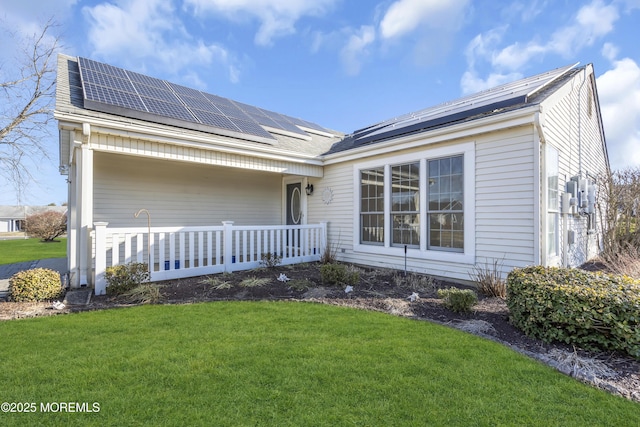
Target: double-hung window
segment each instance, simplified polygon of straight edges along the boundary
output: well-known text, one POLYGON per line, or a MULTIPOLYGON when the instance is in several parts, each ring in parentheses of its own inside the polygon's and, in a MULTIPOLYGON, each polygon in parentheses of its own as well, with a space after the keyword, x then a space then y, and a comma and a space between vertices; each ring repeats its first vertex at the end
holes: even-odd
POLYGON ((366 244, 380 245, 384 244, 384 167, 379 168, 369 169, 360 171, 360 239, 361 243, 366 244))
POLYGON ((420 241, 420 226, 419 215, 420 187, 419 182, 420 178, 419 167, 419 162, 415 162, 391 167, 391 209, 390 209, 392 233, 392 245, 405 245, 413 247, 419 247, 420 241))
POLYGON ((464 248, 464 183, 463 156, 459 156, 428 160, 428 222, 429 226, 428 235, 428 248, 432 249, 462 252, 464 248))
POLYGON ((359 244, 384 246, 389 248, 405 246, 414 250, 456 252, 463 253, 465 249, 465 228, 464 224, 465 206, 465 153, 445 156, 431 157, 426 156, 418 160, 402 158, 405 162, 392 164, 368 164, 361 169, 357 169, 360 188, 359 211, 359 244))
POLYGON ((549 145, 546 145, 546 164, 547 196, 546 200, 547 208, 547 257, 554 257, 559 255, 559 186, 558 188, 559 164, 558 151, 549 145))

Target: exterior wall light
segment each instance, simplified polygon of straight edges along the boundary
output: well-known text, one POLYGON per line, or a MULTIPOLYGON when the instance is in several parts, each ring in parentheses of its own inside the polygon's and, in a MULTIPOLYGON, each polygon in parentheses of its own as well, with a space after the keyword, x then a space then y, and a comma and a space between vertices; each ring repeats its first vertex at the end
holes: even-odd
POLYGON ((306 188, 305 186, 306 195, 310 196, 313 193, 314 189, 314 188, 312 184, 307 184, 306 188))

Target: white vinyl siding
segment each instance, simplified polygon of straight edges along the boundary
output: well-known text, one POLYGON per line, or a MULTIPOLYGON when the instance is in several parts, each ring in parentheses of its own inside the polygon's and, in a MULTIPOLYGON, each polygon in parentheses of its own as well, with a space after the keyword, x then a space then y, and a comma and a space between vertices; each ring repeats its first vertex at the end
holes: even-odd
POLYGON ((108 221, 110 227, 143 226, 144 220, 134 218, 133 214, 143 207, 150 210, 152 226, 176 226, 221 225, 221 221, 234 221, 236 225, 272 225, 281 223, 281 196, 282 176, 277 174, 192 164, 103 153, 97 152, 94 157, 94 221, 108 221))
POLYGON ((476 217, 476 252, 479 262, 487 260, 503 260, 503 274, 515 267, 520 267, 536 263, 535 245, 536 233, 535 225, 537 208, 534 181, 536 174, 534 164, 535 151, 533 125, 521 127, 488 134, 478 139, 476 146, 476 185, 475 189, 476 217))
POLYGON ((296 161, 289 161, 272 156, 274 158, 260 158, 242 154, 241 150, 222 151, 209 148, 204 144, 182 145, 177 145, 141 139, 102 134, 92 134, 91 139, 91 146, 97 151, 101 151, 141 156, 183 162, 190 162, 216 166, 231 167, 275 173, 286 172, 292 175, 318 177, 322 176, 322 166, 296 161))
MULTIPOLYGON (((544 123, 544 135, 547 143, 558 149, 559 163, 559 190, 565 191, 567 182, 582 173, 582 178, 596 178, 607 171, 607 163, 599 113, 594 102, 589 100, 589 93, 594 94, 592 87, 593 69, 587 66, 587 72, 578 73, 567 85, 567 90, 560 91, 542 104, 545 112, 544 123), (592 111, 589 115, 589 107, 592 111)), ((559 253, 564 264, 575 268, 599 254, 599 232, 590 234, 588 228, 589 224, 586 216, 574 215, 561 216, 560 224, 559 253), (574 243, 569 245, 567 238, 568 229, 574 232, 574 243)))

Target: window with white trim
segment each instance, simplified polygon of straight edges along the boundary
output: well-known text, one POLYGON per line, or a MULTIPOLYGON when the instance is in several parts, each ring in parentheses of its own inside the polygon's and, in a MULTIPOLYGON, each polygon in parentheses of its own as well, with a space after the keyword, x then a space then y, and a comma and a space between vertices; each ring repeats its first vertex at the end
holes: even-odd
POLYGON ((455 155, 374 168, 359 169, 360 197, 360 245, 398 246, 437 251, 464 252, 465 244, 464 217, 464 154, 455 155), (428 201, 422 205, 426 212, 421 212, 420 203, 423 197, 428 201), (385 233, 385 214, 388 221, 389 233, 385 233), (426 167, 426 171, 421 171, 421 164, 426 167), (426 238, 426 242, 421 245, 421 238, 426 238))
POLYGON ((558 185, 559 167, 559 162, 558 151, 554 148, 547 144, 546 147, 546 168, 547 196, 546 200, 547 208, 547 256, 552 257, 559 255, 559 189, 558 185))
POLYGON ((433 249, 457 251, 462 252, 464 248, 464 215, 463 206, 464 202, 463 193, 464 188, 463 155, 438 159, 428 161, 428 248, 433 249))
POLYGON ((391 169, 391 209, 392 245, 419 247, 420 241, 420 228, 419 213, 420 187, 419 183, 420 173, 420 166, 419 162, 412 163, 394 166, 391 169))
POLYGON ((384 167, 379 168, 362 170, 360 174, 360 196, 361 200, 360 219, 360 242, 364 244, 369 244, 380 245, 384 244, 384 167))

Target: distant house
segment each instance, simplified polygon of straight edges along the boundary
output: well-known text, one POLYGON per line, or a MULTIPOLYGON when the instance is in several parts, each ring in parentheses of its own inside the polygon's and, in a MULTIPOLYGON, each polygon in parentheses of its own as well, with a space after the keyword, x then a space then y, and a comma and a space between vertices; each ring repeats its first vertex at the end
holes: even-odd
POLYGON ((26 218, 27 217, 36 213, 47 211, 55 211, 63 213, 67 212, 67 206, 17 206, 5 205, 0 207, 0 232, 18 232, 23 230, 23 225, 26 218))
POLYGON ((593 66, 567 66, 364 128, 346 135, 312 123, 82 58, 59 56, 56 117, 59 123, 61 171, 69 176, 69 258, 72 286, 95 285, 97 294, 104 292, 104 270, 108 265, 132 261, 149 262, 154 280, 257 267, 264 253, 278 253, 285 263, 315 260, 327 249, 341 261, 421 272, 466 281, 476 265, 501 259, 505 274, 514 267, 536 264, 576 266, 599 254, 600 227, 593 212, 596 199, 594 181, 609 168, 593 66))

